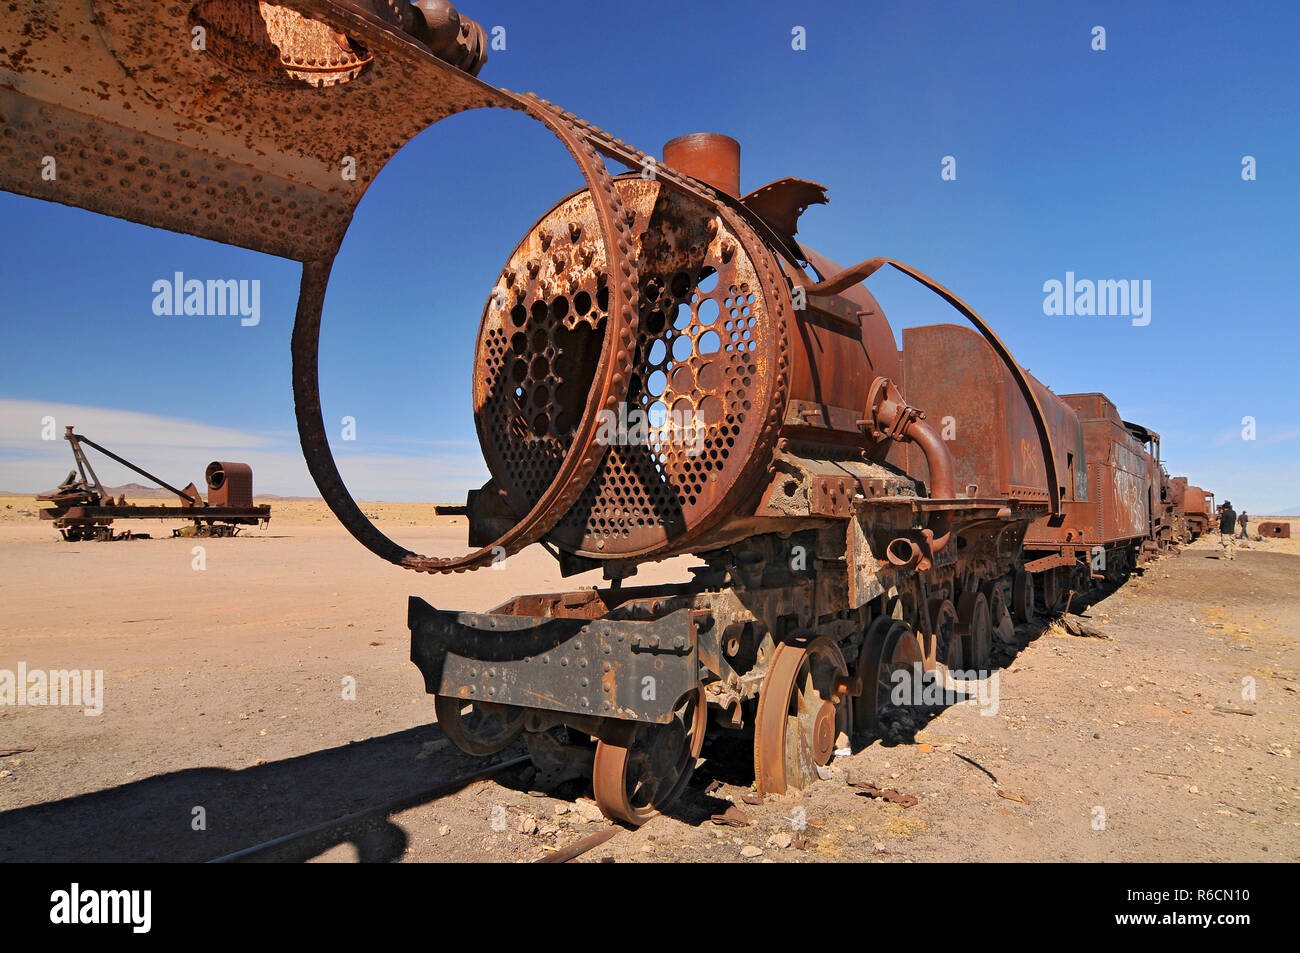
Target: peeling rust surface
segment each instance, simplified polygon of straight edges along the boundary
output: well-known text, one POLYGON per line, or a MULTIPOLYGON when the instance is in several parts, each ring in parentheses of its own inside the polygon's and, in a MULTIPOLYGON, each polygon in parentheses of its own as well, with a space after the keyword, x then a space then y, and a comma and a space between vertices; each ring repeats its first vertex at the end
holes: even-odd
POLYGON ((392 155, 416 133, 452 113, 487 106, 520 108, 518 101, 442 61, 414 39, 357 5, 313 0, 291 0, 275 6, 240 0, 211 0, 198 4, 143 4, 110 0, 15 0, 0 19, 0 188, 301 261, 332 258, 365 189, 392 155), (57 179, 47 182, 39 175, 46 155, 57 161, 57 179), (291 70, 315 75, 327 89, 294 79, 291 70), (342 176, 344 156, 355 159, 355 180, 342 176))
POLYGON ((211 0, 197 6, 151 6, 96 0, 89 5, 27 2, 4 17, 0 44, 10 59, 0 79, 0 188, 302 261, 304 266, 293 346, 295 399, 305 457, 325 500, 352 534, 385 559, 422 571, 455 571, 480 566, 537 540, 570 508, 604 455, 594 439, 598 411, 616 408, 626 396, 638 316, 634 300, 637 283, 625 214, 605 166, 572 119, 542 100, 492 88, 449 64, 415 38, 413 6, 294 0, 273 7, 235 0, 211 0), (580 420, 550 483, 516 526, 494 543, 458 559, 410 553, 381 534, 351 500, 330 454, 321 416, 316 360, 321 310, 332 264, 358 200, 389 158, 412 136, 448 115, 485 106, 521 110, 551 129, 580 167, 595 209, 587 240, 604 252, 609 320, 602 334, 580 420), (38 174, 46 155, 55 155, 60 175, 51 183, 38 174), (323 69, 315 86, 292 73, 323 69))
MULTIPOLYGON (((771 314, 782 289, 763 282, 755 256, 768 254, 733 217, 652 181, 623 177, 616 188, 628 214, 640 283, 638 332, 633 349, 627 398, 606 421, 600 437, 609 444, 597 473, 547 538, 583 557, 647 556, 672 541, 681 544, 717 514, 719 504, 766 466, 776 417, 783 326, 771 314)), ((475 363, 474 407, 485 458, 507 506, 521 516, 551 482, 578 423, 593 370, 594 346, 606 321, 608 264, 601 246, 588 237, 595 232, 591 194, 585 190, 562 201, 532 228, 510 257, 485 310, 475 363)))

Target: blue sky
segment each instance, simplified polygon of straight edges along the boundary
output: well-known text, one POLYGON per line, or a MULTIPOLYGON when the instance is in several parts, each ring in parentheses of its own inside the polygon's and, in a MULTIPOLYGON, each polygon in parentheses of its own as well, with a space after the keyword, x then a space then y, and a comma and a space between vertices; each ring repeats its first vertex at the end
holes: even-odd
MULTIPOLYGON (((1295 53, 1300 6, 1288 3, 966 3, 913 0, 855 3, 483 3, 464 8, 487 27, 505 26, 507 50, 494 52, 480 78, 514 90, 533 90, 651 153, 682 132, 719 131, 741 140, 744 190, 790 174, 827 185, 832 203, 806 212, 799 237, 844 265, 879 254, 901 259, 940 279, 981 312, 1031 371, 1059 393, 1102 390, 1126 416, 1162 432, 1169 468, 1257 513, 1300 507, 1300 404, 1296 384, 1300 226, 1300 92, 1295 53), (1151 324, 1135 328, 1127 317, 1045 316, 1043 284, 1070 271, 1080 278, 1150 280, 1151 324), (1242 156, 1256 157, 1257 181, 1242 181, 1242 156), (942 157, 956 158, 956 180, 940 179, 942 157), (1092 27, 1106 28, 1106 51, 1092 51, 1092 27), (807 51, 791 49, 793 27, 806 28, 807 51), (1245 416, 1255 418, 1256 440, 1240 439, 1245 416)), ((0 488, 27 491, 54 485, 71 464, 65 443, 40 441, 40 418, 51 415, 184 484, 215 456, 250 460, 262 492, 313 493, 296 445, 290 389, 289 342, 299 271, 297 264, 1 193, 4 351, 0 356, 0 488), (152 283, 179 270, 190 277, 260 279, 261 324, 248 328, 231 318, 154 316, 152 283)), ((499 268, 525 228, 579 180, 556 140, 518 114, 482 111, 450 118, 413 140, 380 175, 361 204, 338 263, 326 306, 321 369, 326 421, 356 418, 357 441, 334 441, 344 475, 359 499, 458 499, 484 477, 470 410, 470 367, 478 318, 499 268)), ((881 273, 869 282, 895 328, 961 319, 903 277, 881 273)), ((107 465, 105 480, 130 478, 107 465)))

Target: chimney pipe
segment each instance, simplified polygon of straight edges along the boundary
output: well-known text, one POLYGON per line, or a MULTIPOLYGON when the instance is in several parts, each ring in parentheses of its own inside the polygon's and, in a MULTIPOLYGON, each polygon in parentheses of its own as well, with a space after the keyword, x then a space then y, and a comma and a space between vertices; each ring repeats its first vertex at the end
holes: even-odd
POLYGON ((740 143, 728 136, 714 133, 694 133, 674 138, 663 146, 663 163, 671 168, 697 179, 736 198, 740 196, 740 143))

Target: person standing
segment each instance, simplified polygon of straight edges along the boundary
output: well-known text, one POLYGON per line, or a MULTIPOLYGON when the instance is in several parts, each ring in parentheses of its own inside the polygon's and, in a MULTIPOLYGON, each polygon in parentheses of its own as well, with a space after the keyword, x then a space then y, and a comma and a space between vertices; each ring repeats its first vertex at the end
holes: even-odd
POLYGON ((1238 518, 1238 522, 1240 529, 1239 539, 1248 539, 1248 515, 1244 508, 1238 518))
POLYGON ((1222 547, 1222 558, 1232 561, 1235 557, 1236 542, 1234 531, 1237 521, 1237 514, 1233 509, 1230 501, 1225 501, 1220 513, 1220 536, 1222 547))

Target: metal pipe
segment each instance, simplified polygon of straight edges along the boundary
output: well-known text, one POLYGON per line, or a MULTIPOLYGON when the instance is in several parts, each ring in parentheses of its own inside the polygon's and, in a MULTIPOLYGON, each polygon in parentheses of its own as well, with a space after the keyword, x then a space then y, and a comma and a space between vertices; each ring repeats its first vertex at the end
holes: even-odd
MULTIPOLYGON (((946 500, 955 499, 955 468, 952 454, 946 443, 934 428, 921 419, 913 419, 903 431, 904 438, 916 443, 925 456, 930 473, 930 495, 931 499, 946 500)), ((949 541, 951 534, 952 516, 948 512, 940 511, 932 514, 929 527, 925 532, 929 558, 943 550, 949 541)))
POLYGON ((909 569, 915 567, 920 561, 923 555, 919 546, 912 540, 906 537, 897 537, 889 543, 886 549, 886 556, 891 565, 901 569, 909 569))
POLYGON ((714 133, 696 133, 676 137, 663 146, 663 164, 691 176, 733 197, 738 197, 740 193, 740 143, 731 137, 714 133))
POLYGON ((94 442, 83 435, 73 434, 71 436, 97 450, 122 465, 145 477, 161 487, 170 491, 182 499, 203 505, 207 505, 201 498, 197 501, 181 490, 174 487, 157 477, 94 442))
POLYGON ((89 461, 80 447, 79 436, 74 433, 72 426, 67 426, 65 432, 65 438, 70 442, 74 455, 74 460, 81 476, 81 482, 94 487, 99 496, 101 501, 108 495, 89 461))

